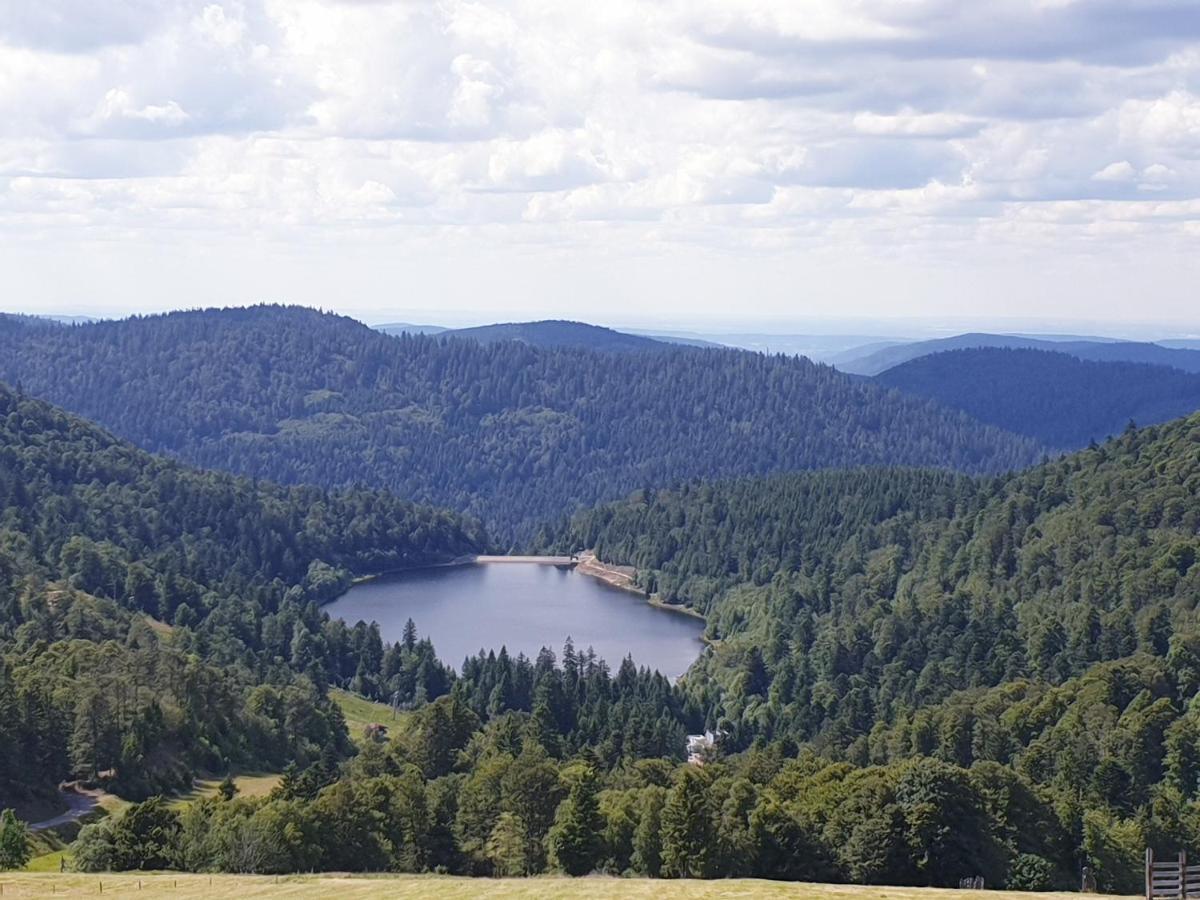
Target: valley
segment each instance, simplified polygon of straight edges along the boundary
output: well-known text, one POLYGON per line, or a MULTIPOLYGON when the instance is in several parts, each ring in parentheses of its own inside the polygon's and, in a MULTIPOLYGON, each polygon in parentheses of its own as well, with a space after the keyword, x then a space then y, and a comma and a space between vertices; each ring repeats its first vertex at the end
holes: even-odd
POLYGON ((96 422, 147 450, 253 478, 338 488, 367 484, 415 501, 452 509, 486 523, 495 550, 521 551, 548 524, 599 501, 616 500, 643 486, 832 466, 923 465, 996 473, 1036 462, 1042 451, 1036 441, 989 426, 921 398, 907 397, 799 358, 654 343, 644 353, 538 346, 515 341, 480 342, 466 338, 380 333, 348 318, 294 307, 260 306, 244 309, 209 309, 71 327, 0 323, 0 378, 96 422))
MULTIPOLYGON (((563 873, 952 886, 965 874, 1012 888, 1070 888, 1085 858, 1105 891, 1133 892, 1144 847, 1190 843, 1200 782, 1195 694, 1199 421, 1193 416, 1135 429, 1040 465, 998 466, 1001 455, 964 455, 959 469, 859 463, 809 470, 734 470, 717 476, 652 475, 605 503, 560 506, 537 522, 493 494, 485 518, 407 500, 383 487, 280 486, 156 455, 23 392, 1 389, 0 710, 16 726, 0 734, 0 806, 49 800, 58 782, 79 779, 120 799, 73 837, 41 832, 36 869, 63 863, 85 872, 147 868, 184 872, 407 871, 499 876, 563 873), (222 771, 273 773, 238 779, 232 799, 218 789, 222 771), (687 737, 709 733, 712 747, 687 762, 687 737)), ((488 346, 379 335, 380 351, 517 364, 503 378, 565 379, 554 353, 595 373, 653 362, 658 386, 702 368, 726 379, 791 379, 827 411, 853 392, 880 403, 873 440, 911 432, 914 448, 941 447, 950 413, 893 421, 884 408, 935 410, 804 364, 708 349, 550 351, 503 342, 488 346)), ((268 337, 258 316, 287 331, 292 312, 269 308, 209 322, 249 340, 230 360, 248 376, 268 337)), ((181 378, 171 397, 212 409, 207 386, 181 378)), ((177 344, 206 354, 214 346, 168 316, 177 344)), ((124 333, 122 322, 107 330, 70 332, 94 351, 124 333)), ((344 371, 380 366, 359 396, 395 377, 384 356, 344 371)), ((1179 377, 1154 371, 1137 388, 1161 397, 1179 377)), ((324 405, 350 382, 297 384, 324 405)), ((785 425, 794 440, 835 420, 807 418, 785 425)), ((465 425, 458 439, 474 453, 494 436, 465 425)), ((1059 384, 1082 370, 1046 354, 1059 384)), ((21 334, 60 343, 63 335, 24 324, 21 334)), ((613 434, 598 418, 579 448, 613 434)), ((970 440, 1014 433, 971 424, 970 440)), ((263 402, 233 391, 247 415, 263 402)), ((764 410, 789 410, 771 388, 764 410)), ((613 458, 631 460, 644 451, 628 443, 613 458)), ((455 421, 447 399, 437 431, 455 421)), ((145 357, 168 375, 176 361, 145 357)))
POLYGON ((17 897, 797 898, 801 900, 1015 900, 1085 896, 1200 899, 1200 176, 1200 19, 1194 2, 1093 0, 723 0, 551 3, 526 0, 1 0, 0 18, 0 900, 17 897))

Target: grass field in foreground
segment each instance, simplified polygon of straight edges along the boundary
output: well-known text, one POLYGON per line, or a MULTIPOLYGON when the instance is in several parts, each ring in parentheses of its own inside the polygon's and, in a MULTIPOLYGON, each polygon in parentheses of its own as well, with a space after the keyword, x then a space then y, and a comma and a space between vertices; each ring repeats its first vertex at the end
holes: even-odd
POLYGON ((106 875, 0 873, 4 897, 82 896, 105 896, 152 896, 246 900, 257 898, 312 898, 336 896, 341 900, 364 898, 404 898, 436 900, 461 900, 479 898, 502 900, 601 900, 614 897, 641 900, 738 900, 756 898, 791 898, 795 900, 1019 900, 1079 898, 1077 894, 1027 894, 1015 892, 800 884, 746 879, 703 881, 678 881, 592 877, 577 879, 543 877, 528 879, 491 879, 442 876, 214 876, 153 873, 106 875))

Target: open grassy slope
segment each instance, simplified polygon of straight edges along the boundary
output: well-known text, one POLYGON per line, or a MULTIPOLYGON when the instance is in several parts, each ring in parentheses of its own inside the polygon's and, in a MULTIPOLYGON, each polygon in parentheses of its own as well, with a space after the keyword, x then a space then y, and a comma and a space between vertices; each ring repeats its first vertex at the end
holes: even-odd
POLYGON ((404 710, 394 716, 389 705, 372 701, 353 693, 336 688, 330 690, 330 696, 340 708, 345 719, 349 736, 356 744, 361 742, 365 728, 371 724, 382 724, 391 729, 398 727, 408 714, 404 710))
MULTIPOLYGON (((238 774, 233 777, 234 784, 240 797, 257 797, 266 795, 278 784, 281 777, 278 773, 256 773, 252 774, 238 774)), ((197 800, 216 795, 222 778, 214 778, 197 779, 190 790, 176 795, 170 799, 170 806, 180 809, 197 800)))
POLYGON ((1032 894, 1013 892, 802 884, 745 879, 702 881, 686 880, 674 881, 593 877, 578 879, 547 877, 528 879, 491 879, 442 876, 390 876, 370 877, 316 876, 221 876, 132 873, 118 875, 0 874, 4 898, 53 896, 99 896, 102 883, 104 896, 167 896, 184 900, 192 898, 248 900, 252 898, 312 898, 336 896, 343 900, 380 897, 449 900, 483 898, 535 900, 607 900, 611 898, 651 898, 657 900, 726 900, 730 898, 793 898, 797 900, 1015 900, 1023 899, 1064 900, 1077 894, 1032 894))

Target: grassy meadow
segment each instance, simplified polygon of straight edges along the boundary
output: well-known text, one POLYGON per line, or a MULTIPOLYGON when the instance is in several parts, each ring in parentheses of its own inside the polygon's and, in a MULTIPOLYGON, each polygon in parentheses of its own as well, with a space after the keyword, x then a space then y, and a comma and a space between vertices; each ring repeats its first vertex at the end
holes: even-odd
POLYGON ((365 898, 408 898, 424 900, 604 900, 619 898, 654 900, 728 900, 786 898, 790 900, 1036 900, 1065 900, 1078 894, 1030 894, 1015 892, 804 884, 745 879, 729 879, 709 881, 596 878, 568 879, 548 876, 528 879, 490 879, 443 876, 287 876, 185 875, 154 873, 103 875, 0 873, 3 897, 102 896, 124 897, 147 896, 249 900, 256 898, 313 898, 336 896, 341 900, 365 898))
POLYGON ((356 744, 362 742, 364 729, 371 724, 382 724, 393 730, 405 720, 407 713, 401 710, 393 720, 393 712, 389 705, 372 701, 344 690, 334 688, 329 691, 330 698, 339 706, 345 719, 349 736, 356 744))

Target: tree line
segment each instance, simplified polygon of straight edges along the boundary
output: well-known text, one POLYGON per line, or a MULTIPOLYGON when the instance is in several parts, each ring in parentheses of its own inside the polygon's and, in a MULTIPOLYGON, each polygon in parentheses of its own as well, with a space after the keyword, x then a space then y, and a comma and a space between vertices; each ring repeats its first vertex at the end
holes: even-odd
POLYGON ((920 398, 903 396, 801 358, 670 346, 630 354, 426 336, 381 334, 347 318, 291 307, 264 306, 245 309, 194 311, 69 327, 0 324, 0 378, 95 421, 148 450, 173 454, 193 464, 281 482, 343 487, 361 484, 386 488, 404 497, 466 512, 483 521, 505 546, 526 542, 543 522, 646 485, 665 486, 677 481, 834 466, 891 464, 944 466, 969 471, 1002 471, 1032 463, 1041 455, 1036 441, 1006 433, 920 398))

